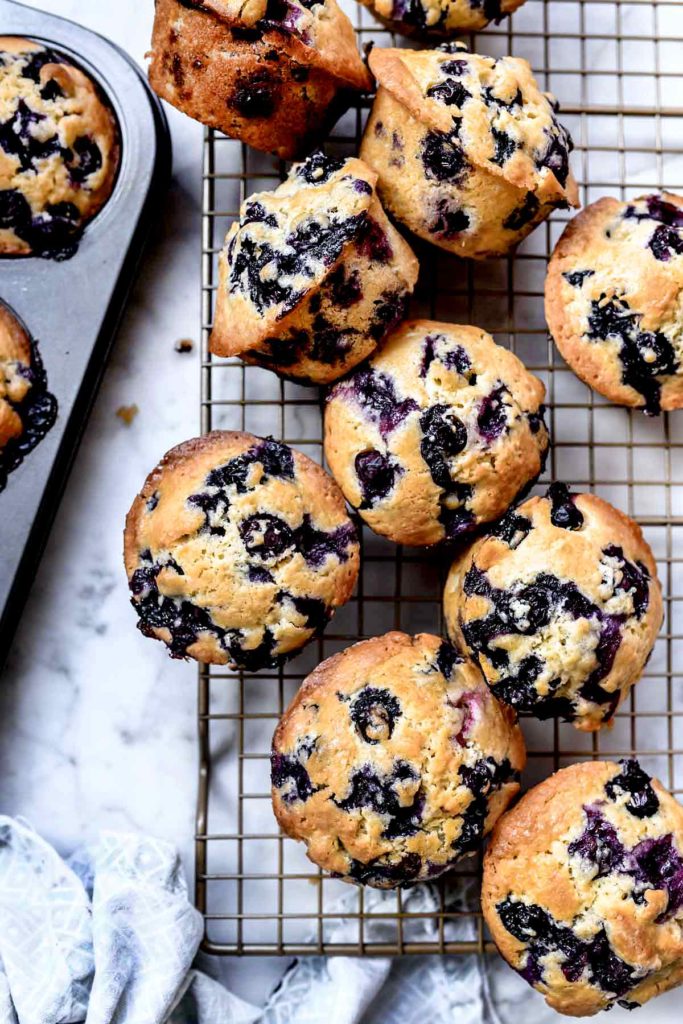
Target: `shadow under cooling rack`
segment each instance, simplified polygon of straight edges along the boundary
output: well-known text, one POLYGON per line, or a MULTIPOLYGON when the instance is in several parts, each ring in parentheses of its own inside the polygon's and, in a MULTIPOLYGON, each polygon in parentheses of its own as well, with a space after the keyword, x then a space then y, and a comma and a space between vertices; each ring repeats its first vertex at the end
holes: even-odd
MULTIPOLYGON (((440 632, 443 569, 438 556, 397 547, 363 529, 362 569, 354 599, 338 612, 325 635, 282 670, 250 676, 201 667, 198 684, 200 770, 196 846, 196 901, 206 920, 204 950, 220 954, 344 954, 468 953, 490 949, 478 907, 479 860, 472 858, 442 884, 387 895, 349 886, 314 869, 299 845, 279 835, 270 805, 268 760, 272 731, 303 678, 318 662, 358 639, 393 629, 440 632)), ((549 340, 543 314, 543 285, 547 259, 569 215, 559 213, 531 234, 512 258, 470 264, 416 242, 422 273, 410 314, 479 325, 514 350, 546 384, 552 449, 545 475, 600 494, 640 521, 657 559, 665 596, 666 620, 644 677, 617 714, 613 729, 589 737, 562 723, 522 720, 529 753, 525 787, 576 759, 638 755, 645 768, 677 795, 683 792, 683 672, 683 588, 683 468, 683 413, 648 420, 640 413, 610 406, 569 372, 549 340)), ((576 147, 572 160, 584 204, 606 195, 629 198, 660 187, 683 192, 683 79, 680 74, 683 7, 676 3, 551 0, 529 0, 509 20, 468 40, 472 50, 498 56, 508 53, 528 58, 541 85, 556 94, 576 147)), ((218 251, 242 200, 251 192, 274 187, 285 171, 284 165, 209 130, 205 137, 203 186, 201 426, 273 434, 322 461, 319 392, 284 382, 265 370, 211 357, 208 351, 218 251)), ((332 152, 355 153, 369 104, 364 102, 342 117, 327 145, 332 152)), ((345 5, 364 42, 389 45, 397 41, 375 24, 366 10, 350 0, 345 5)))

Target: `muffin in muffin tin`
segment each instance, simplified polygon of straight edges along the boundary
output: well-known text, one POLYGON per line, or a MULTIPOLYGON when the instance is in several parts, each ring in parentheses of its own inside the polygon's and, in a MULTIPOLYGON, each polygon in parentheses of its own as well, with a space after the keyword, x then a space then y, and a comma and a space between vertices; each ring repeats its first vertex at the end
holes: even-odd
POLYGON ((566 767, 531 790, 498 822, 484 860, 482 903, 485 920, 502 955, 560 1013, 584 1017, 617 1004, 631 1010, 683 982, 683 807, 633 759, 619 763, 587 762, 566 767))
POLYGON ((493 20, 498 23, 522 5, 525 0, 361 0, 381 22, 393 31, 411 37, 449 36, 460 32, 476 32, 484 28, 493 20))
POLYGON ((304 842, 311 861, 347 880, 382 888, 402 887, 443 874, 464 856, 480 848, 482 840, 519 789, 518 779, 525 762, 525 746, 513 714, 492 697, 475 665, 460 658, 450 644, 432 635, 393 632, 356 644, 322 663, 305 681, 282 718, 274 736, 272 755, 272 792, 275 815, 287 835, 304 842))
POLYGON ((148 477, 127 516, 124 543, 125 564, 139 628, 146 635, 164 641, 173 657, 184 657, 256 671, 293 655, 323 629, 335 610, 350 598, 359 567, 359 544, 337 485, 322 468, 304 455, 271 438, 261 439, 245 433, 216 431, 172 448, 148 477))
POLYGON ((118 133, 115 118, 90 78, 61 55, 35 41, 5 36, 0 39, 0 254, 49 256, 61 260, 74 254, 84 227, 107 201, 114 186, 119 156, 118 133))
POLYGON ((470 653, 478 662, 497 698, 542 719, 557 715, 584 731, 595 731, 609 721, 644 669, 663 619, 662 595, 653 555, 637 524, 594 494, 570 494, 565 485, 553 483, 545 497, 534 497, 511 511, 483 537, 456 559, 447 578, 444 599, 448 635, 459 648, 470 653))
POLYGON ((375 193, 376 175, 359 159, 336 159, 318 151, 293 168, 285 182, 272 192, 256 193, 242 204, 239 221, 232 224, 219 258, 219 278, 210 348, 215 355, 237 355, 301 382, 324 384, 335 380, 372 353, 388 331, 403 316, 418 273, 418 263, 407 243, 389 222, 375 193))
POLYGON ((373 530, 399 543, 422 546, 457 538, 502 515, 518 495, 536 479, 543 467, 549 440, 543 418, 544 387, 509 350, 503 349, 479 328, 416 319, 401 324, 373 358, 330 391, 325 410, 325 454, 331 470, 346 497, 373 530))
POLYGON ((378 90, 362 140, 360 157, 378 173, 378 191, 385 208, 420 237, 463 257, 481 258, 506 254, 555 208, 578 204, 578 191, 568 162, 572 139, 557 118, 553 99, 539 90, 527 61, 511 57, 494 58, 469 53, 458 44, 446 44, 436 50, 374 49, 369 56, 370 67, 377 80, 378 90))
POLYGON ((582 380, 616 404, 642 408, 651 415, 683 406, 683 198, 670 193, 645 195, 627 202, 605 196, 586 208, 568 224, 556 246, 549 265, 545 291, 545 308, 549 329, 563 357, 582 380))
POLYGON ((369 90, 373 81, 359 54, 352 25, 334 0, 248 0, 157 0, 148 80, 157 94, 190 116, 252 146, 286 159, 301 154, 339 118, 354 92, 369 90))
POLYGON ((36 343, 30 339, 26 331, 9 309, 0 300, 0 492, 7 485, 9 473, 18 467, 54 424, 57 413, 57 400, 47 389, 46 376, 36 343))

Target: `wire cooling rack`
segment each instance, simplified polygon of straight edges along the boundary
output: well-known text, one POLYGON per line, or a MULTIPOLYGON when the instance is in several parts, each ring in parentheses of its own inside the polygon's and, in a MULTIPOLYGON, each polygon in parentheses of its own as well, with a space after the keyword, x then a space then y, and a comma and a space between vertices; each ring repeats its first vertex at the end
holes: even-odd
MULTIPOLYGON (((279 835, 269 802, 269 746, 276 722, 306 674, 320 661, 358 639, 393 629, 441 632, 442 558, 395 546, 363 529, 361 573, 355 597, 335 617, 325 635, 281 671, 248 676, 201 666, 198 693, 200 768, 196 847, 196 903, 205 916, 204 950, 216 954, 401 954, 413 952, 468 953, 490 949, 476 901, 477 861, 466 862, 454 882, 435 887, 428 902, 400 892, 381 897, 327 877, 310 864, 300 845, 279 835), (474 891, 472 902, 452 896, 474 891)), ((666 620, 644 677, 617 714, 613 729, 589 737, 562 723, 523 721, 529 752, 526 786, 574 760, 592 757, 618 758, 633 753, 675 793, 683 793, 683 555, 683 412, 654 419, 610 405, 589 390, 568 370, 549 340, 543 314, 543 284, 547 258, 569 215, 557 212, 522 244, 514 257, 480 263, 462 262, 430 246, 415 244, 422 270, 412 314, 481 326, 510 347, 546 382, 552 445, 546 476, 598 493, 640 521, 658 562, 666 600, 666 620)), ((472 50, 496 56, 509 53, 529 59, 538 81, 561 101, 561 116, 576 142, 573 164, 584 204, 607 194, 627 198, 661 187, 683 192, 683 7, 682 2, 530 0, 510 19, 468 39, 472 50)), ((220 245, 244 198, 254 191, 274 187, 285 171, 284 165, 209 130, 204 143, 203 199, 201 429, 241 429, 280 437, 321 462, 321 421, 318 390, 282 382, 267 370, 209 356, 208 347, 220 245)), ((363 103, 345 115, 328 142, 331 153, 354 154, 369 104, 363 103)), ((361 44, 399 45, 358 5, 349 0, 346 9, 356 24, 361 44)))

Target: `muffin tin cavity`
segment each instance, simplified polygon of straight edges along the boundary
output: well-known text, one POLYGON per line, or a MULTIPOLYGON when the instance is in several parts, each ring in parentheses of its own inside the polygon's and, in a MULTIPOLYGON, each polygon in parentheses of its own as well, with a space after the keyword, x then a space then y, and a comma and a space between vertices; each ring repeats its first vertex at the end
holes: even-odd
POLYGON ((32 339, 13 313, 0 300, 0 492, 7 486, 9 474, 18 467, 52 427, 57 415, 57 399, 48 389, 46 375, 36 341, 32 339))
POLYGON ((84 228, 112 194, 119 161, 119 132, 114 116, 98 85, 53 46, 26 39, 0 36, 0 256, 34 255, 62 261, 74 255, 84 228))

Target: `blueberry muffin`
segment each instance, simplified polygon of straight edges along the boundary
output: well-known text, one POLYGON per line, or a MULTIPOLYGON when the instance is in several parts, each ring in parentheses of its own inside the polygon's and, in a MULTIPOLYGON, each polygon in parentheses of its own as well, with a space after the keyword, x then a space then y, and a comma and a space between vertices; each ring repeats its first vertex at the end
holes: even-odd
POLYGON ((19 466, 25 457, 39 442, 54 424, 57 412, 57 401, 47 389, 46 377, 36 343, 32 342, 24 328, 6 306, 0 301, 0 491, 7 485, 8 474, 19 466))
POLYGON ((0 254, 49 256, 58 260, 72 256, 85 224, 94 216, 110 196, 116 176, 119 152, 117 127, 114 118, 92 81, 63 57, 34 41, 4 36, 0 40, 0 254))
POLYGON ((486 27, 492 19, 499 22, 523 4, 525 0, 361 0, 389 30, 411 37, 447 36, 462 32, 476 32, 486 27))
POLYGON ((683 981, 683 809, 658 781, 651 779, 634 759, 615 763, 594 761, 566 767, 531 790, 496 826, 484 863, 482 903, 485 920, 504 959, 560 1013, 576 1016, 591 1015, 616 1004, 632 1010, 683 981))
POLYGON ((422 238, 461 256, 479 258, 506 254, 555 208, 577 205, 577 188, 568 163, 572 140, 557 119, 553 99, 540 92, 526 61, 510 57, 493 58, 468 53, 457 45, 448 44, 436 50, 374 49, 368 58, 379 87, 362 141, 360 157, 377 172, 379 196, 388 211, 422 238))
POLYGON ((641 675, 663 620, 662 598, 654 558, 637 524, 594 494, 571 494, 563 484, 552 484, 546 496, 532 498, 509 513, 453 563, 445 587, 445 610, 448 633, 456 645, 477 660, 497 698, 542 720, 558 715, 582 731, 595 731, 612 718, 617 707, 641 675))
POLYGON ((146 480, 127 517, 124 542, 125 564, 140 631, 167 644, 172 657, 186 657, 253 671, 278 664, 295 653, 322 630, 336 609, 350 598, 359 567, 359 545, 339 489, 319 465, 273 438, 262 439, 243 433, 217 431, 172 448, 146 480))
POLYGON ((627 203, 607 196, 590 205, 568 224, 555 248, 548 269, 545 292, 546 316, 551 333, 566 362, 584 382, 617 404, 642 408, 649 415, 683 406, 683 198, 669 193, 644 196, 627 203))
POLYGON ((373 530, 403 545, 428 545, 454 539, 502 515, 514 500, 542 471, 549 440, 543 419, 544 385, 528 372, 516 355, 498 345, 480 328, 415 319, 399 326, 372 360, 332 389, 325 410, 325 456, 345 496, 373 530))
POLYGON ((358 159, 334 159, 317 151, 301 164, 294 166, 287 180, 274 191, 254 194, 241 206, 239 222, 233 223, 219 258, 219 275, 215 319, 210 346, 215 355, 238 355, 302 383, 324 384, 333 381, 371 354, 387 332, 405 314, 408 298, 418 276, 418 263, 410 248, 388 220, 375 193, 376 175, 358 159))
POLYGON ((480 848, 482 840, 519 790, 518 779, 525 762, 524 742, 513 715, 492 697, 474 664, 460 658, 451 645, 432 635, 393 632, 358 643, 322 663, 305 681, 282 718, 274 736, 272 756, 272 792, 275 815, 286 834, 306 844, 308 856, 316 864, 346 880, 383 888, 403 887, 443 874, 464 856, 480 848))
POLYGON ((314 139, 323 135, 347 106, 353 93, 370 89, 373 81, 359 55, 352 25, 335 0, 182 0, 156 0, 149 80, 157 94, 193 118, 251 146, 286 159, 306 151, 314 139))

